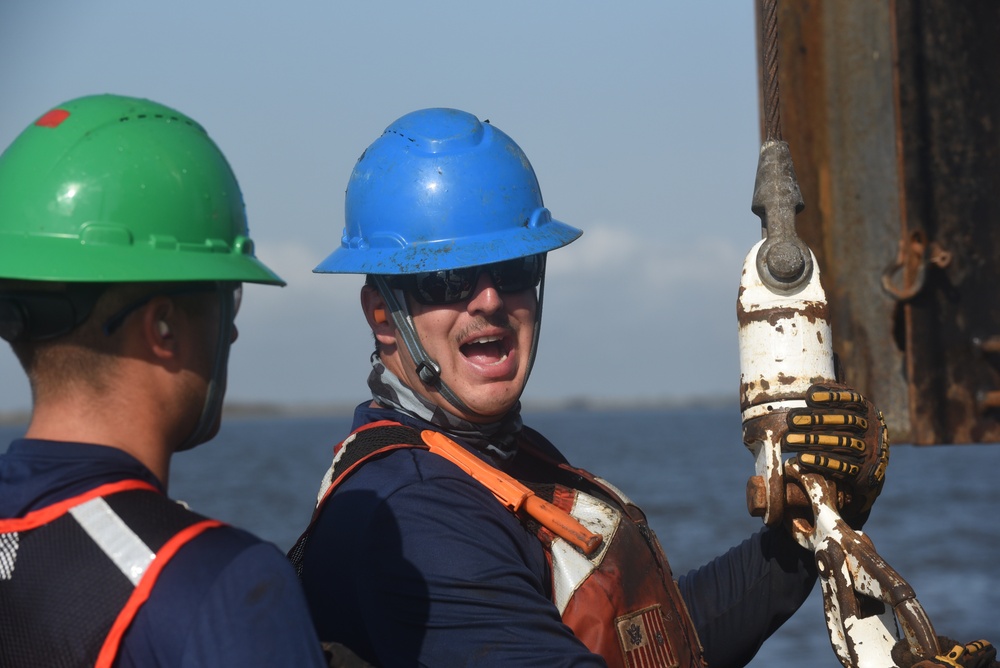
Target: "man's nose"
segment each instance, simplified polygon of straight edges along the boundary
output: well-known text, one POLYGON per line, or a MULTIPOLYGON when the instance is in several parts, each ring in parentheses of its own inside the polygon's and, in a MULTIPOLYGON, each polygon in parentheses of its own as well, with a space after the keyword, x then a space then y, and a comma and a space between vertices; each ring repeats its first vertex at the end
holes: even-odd
POLYGON ((495 312, 503 307, 503 300, 492 279, 488 271, 482 271, 479 275, 473 292, 469 299, 468 307, 471 313, 476 311, 490 313, 495 312))

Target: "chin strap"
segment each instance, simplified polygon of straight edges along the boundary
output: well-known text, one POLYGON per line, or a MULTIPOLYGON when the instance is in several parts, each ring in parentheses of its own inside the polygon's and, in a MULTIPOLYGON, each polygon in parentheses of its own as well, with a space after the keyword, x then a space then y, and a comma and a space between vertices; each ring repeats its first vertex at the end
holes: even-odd
POLYGON ((440 367, 428 354, 420 343, 405 299, 399 300, 383 276, 377 274, 372 276, 376 287, 386 303, 390 317, 404 345, 414 362, 416 374, 423 383, 436 389, 448 402, 461 411, 470 415, 481 416, 463 402, 440 377, 440 367))
MULTIPOLYGON (((435 389, 453 406, 464 414, 487 418, 470 408, 440 377, 440 366, 428 354, 420 342, 405 298, 397 299, 395 291, 391 288, 383 275, 373 274, 372 277, 376 288, 386 303, 390 317, 414 363, 416 373, 422 382, 435 389)), ((545 257, 543 253, 541 276, 537 298, 533 335, 525 379, 525 384, 533 368, 540 332, 545 276, 545 257)))
POLYGON ((177 451, 188 450, 206 441, 216 424, 221 413, 226 390, 228 361, 231 346, 235 315, 235 309, 233 283, 217 282, 216 292, 220 306, 218 336, 215 347, 216 352, 205 400, 199 420, 192 432, 178 447, 177 451))

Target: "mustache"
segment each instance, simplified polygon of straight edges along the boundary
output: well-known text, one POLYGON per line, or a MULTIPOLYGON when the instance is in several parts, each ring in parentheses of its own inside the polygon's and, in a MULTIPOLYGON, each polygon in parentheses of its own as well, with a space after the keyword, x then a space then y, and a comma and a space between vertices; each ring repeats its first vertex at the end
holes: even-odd
POLYGON ((488 317, 480 315, 459 332, 456 336, 456 340, 460 342, 465 340, 484 330, 499 328, 506 330, 507 334, 516 334, 516 329, 511 325, 510 320, 506 313, 496 313, 488 317))

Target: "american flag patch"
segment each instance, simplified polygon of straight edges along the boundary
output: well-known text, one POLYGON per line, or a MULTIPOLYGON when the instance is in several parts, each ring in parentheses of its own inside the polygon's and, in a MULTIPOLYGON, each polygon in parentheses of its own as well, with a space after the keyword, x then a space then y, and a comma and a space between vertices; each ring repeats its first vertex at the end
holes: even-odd
POLYGON ((615 620, 619 641, 628 666, 632 668, 677 668, 679 664, 676 655, 670 646, 665 627, 665 622, 659 604, 621 617, 615 620))

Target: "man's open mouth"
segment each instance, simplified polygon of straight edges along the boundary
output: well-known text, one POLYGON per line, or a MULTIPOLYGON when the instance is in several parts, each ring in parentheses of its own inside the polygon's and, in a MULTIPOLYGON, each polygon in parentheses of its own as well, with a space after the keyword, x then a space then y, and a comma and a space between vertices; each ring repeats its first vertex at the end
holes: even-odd
POLYGON ((460 351, 466 358, 483 365, 489 365, 500 364, 506 360, 511 349, 510 343, 507 337, 500 335, 489 335, 476 338, 460 346, 460 351))

